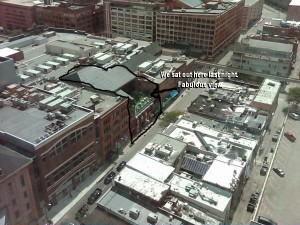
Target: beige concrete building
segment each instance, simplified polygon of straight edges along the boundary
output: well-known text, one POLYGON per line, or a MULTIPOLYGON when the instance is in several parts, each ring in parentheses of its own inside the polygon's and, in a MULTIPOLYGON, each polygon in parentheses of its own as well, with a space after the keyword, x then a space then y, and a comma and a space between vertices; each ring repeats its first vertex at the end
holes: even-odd
POLYGON ((35 185, 32 178, 33 171, 32 170, 32 160, 20 154, 15 152, 8 148, 0 145, 0 206, 1 220, 3 220, 4 224, 11 225, 29 225, 36 224, 40 214, 40 210, 36 195, 37 193, 35 185))
POLYGON ((243 20, 242 29, 245 30, 246 30, 251 26, 258 20, 261 18, 263 6, 264 0, 245 0, 245 4, 243 12, 243 20))

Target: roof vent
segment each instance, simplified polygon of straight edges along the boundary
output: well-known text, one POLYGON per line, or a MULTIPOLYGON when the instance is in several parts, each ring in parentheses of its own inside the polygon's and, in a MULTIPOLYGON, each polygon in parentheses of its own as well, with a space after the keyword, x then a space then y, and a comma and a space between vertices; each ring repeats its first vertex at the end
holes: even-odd
POLYGON ((268 85, 274 87, 275 85, 275 83, 271 82, 269 82, 268 85))

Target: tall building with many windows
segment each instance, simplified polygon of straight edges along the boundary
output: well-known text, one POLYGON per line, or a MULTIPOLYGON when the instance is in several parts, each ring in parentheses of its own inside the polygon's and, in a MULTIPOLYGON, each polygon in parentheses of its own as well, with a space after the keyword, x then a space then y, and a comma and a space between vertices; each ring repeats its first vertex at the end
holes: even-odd
POLYGON ((156 12, 160 7, 164 7, 164 3, 154 3, 138 1, 136 2, 111 0, 113 1, 105 3, 109 9, 105 10, 106 14, 111 14, 108 17, 106 25, 106 30, 107 36, 118 35, 141 40, 150 41, 155 41, 155 16, 156 12))
POLYGON ((205 55, 209 59, 213 59, 227 46, 238 38, 242 27, 242 15, 244 4, 244 0, 234 2, 232 1, 213 2, 203 3, 195 8, 177 9, 156 12, 156 41, 162 45, 176 45, 183 49, 197 52, 200 55, 205 55))

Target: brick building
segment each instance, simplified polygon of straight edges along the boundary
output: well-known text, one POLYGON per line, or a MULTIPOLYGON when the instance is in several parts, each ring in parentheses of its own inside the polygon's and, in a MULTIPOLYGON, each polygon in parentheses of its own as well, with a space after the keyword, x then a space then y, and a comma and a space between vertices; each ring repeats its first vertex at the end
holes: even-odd
POLYGON ((33 159, 33 173, 38 190, 39 199, 47 203, 55 204, 74 189, 88 176, 93 173, 96 168, 97 158, 95 147, 95 138, 94 115, 93 111, 70 104, 65 100, 34 89, 29 89, 15 85, 9 85, 3 93, 1 97, 5 98, 4 106, 0 109, 0 116, 2 119, 0 123, 0 143, 24 155, 33 159))
POLYGON ((8 0, 6 1, 0 1, 0 26, 7 30, 21 30, 25 31, 29 28, 33 26, 35 22, 35 18, 34 5, 32 1, 20 0, 8 0))
POLYGON ((79 30, 91 33, 102 33, 104 29, 103 10, 103 6, 101 5, 75 4, 77 3, 53 3, 48 5, 46 4, 40 4, 35 6, 36 18, 37 24, 46 26, 47 27, 65 28, 70 29, 79 30))
POLYGON ((289 5, 288 7, 287 14, 287 18, 285 19, 292 21, 299 21, 300 23, 300 1, 298 0, 292 0, 289 5))
POLYGON ((223 49, 238 38, 242 28, 242 14, 244 6, 244 0, 235 3, 229 2, 209 2, 196 8, 176 9, 165 11, 159 11, 156 15, 156 41, 162 45, 176 45, 184 50, 188 49, 192 52, 196 52, 198 57, 202 55, 206 56, 210 59, 214 59, 223 49))
POLYGON ((32 160, 20 154, 15 152, 8 148, 0 144, 0 194, 0 205, 1 219, 4 223, 2 224, 23 225, 27 225, 31 224, 36 223, 41 213, 37 197, 36 187, 35 184, 33 176, 32 178, 33 171, 32 164, 32 160))

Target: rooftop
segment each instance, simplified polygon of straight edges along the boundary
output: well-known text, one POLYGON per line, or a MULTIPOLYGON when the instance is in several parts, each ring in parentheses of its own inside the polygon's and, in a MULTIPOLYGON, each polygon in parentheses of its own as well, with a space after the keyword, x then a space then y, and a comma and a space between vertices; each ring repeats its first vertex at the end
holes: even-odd
POLYGON ((176 218, 170 220, 169 216, 164 214, 159 210, 150 208, 144 204, 139 203, 134 200, 128 196, 121 195, 111 189, 105 193, 103 197, 99 201, 98 199, 97 205, 106 209, 111 213, 121 219, 125 221, 129 224, 140 225, 145 224, 149 224, 147 217, 152 213, 156 214, 158 218, 157 224, 174 225, 180 225, 183 223, 176 218), (139 212, 139 216, 136 220, 130 217, 130 210, 132 210, 136 208, 139 212))
POLYGON ((293 6, 300 6, 300 0, 291 0, 290 4, 288 5, 293 6))
POLYGON ((0 49, 0 57, 7 57, 11 55, 19 52, 19 51, 9 48, 2 48, 4 49, 0 49))
POLYGON ((166 184, 160 182, 140 173, 131 169, 127 167, 126 167, 115 177, 114 181, 116 184, 120 184, 129 188, 155 201, 159 202, 167 193, 170 187, 166 184))
POLYGON ((245 6, 251 6, 258 2, 260 0, 245 0, 245 6))
POLYGON ((168 179, 175 169, 173 167, 165 165, 164 164, 157 161, 146 155, 139 153, 138 153, 127 163, 127 167, 128 167, 154 179, 161 182, 165 182, 168 179))
MULTIPOLYGON (((31 144, 32 145, 36 145, 41 142, 47 140, 63 130, 77 122, 85 119, 93 114, 93 112, 86 109, 83 109, 72 105, 72 110, 64 117, 64 121, 57 120, 56 126, 54 120, 50 121, 47 117, 48 117, 49 111, 40 109, 38 105, 42 103, 37 104, 37 99, 39 95, 45 101, 45 107, 51 107, 56 110, 55 106, 59 108, 61 103, 62 104, 69 101, 61 99, 62 101, 58 102, 59 97, 53 97, 53 99, 50 99, 51 95, 43 93, 35 89, 30 95, 36 101, 33 103, 29 101, 10 97, 5 100, 5 104, 0 110, 0 123, 1 131, 5 133, 6 137, 12 139, 16 141, 15 137, 31 144), (56 101, 57 105, 51 105, 49 104, 56 101), (55 127, 49 127, 54 123, 55 127), (47 126, 50 129, 46 129, 47 126)), ((21 89, 26 93, 22 96, 25 96, 28 89, 25 90, 21 89)))
POLYGON ((209 184, 202 182, 197 182, 193 180, 181 176, 175 173, 169 182, 167 183, 171 185, 171 191, 173 195, 181 197, 189 202, 193 203, 194 205, 206 210, 211 214, 218 217, 223 219, 227 211, 230 206, 232 195, 230 192, 224 190, 209 184))
POLYGON ((0 181, 12 174, 23 167, 23 166, 27 165, 32 162, 32 160, 8 148, 2 145, 0 145, 0 167, 2 174, 1 176, 0 174, 0 181))
POLYGON ((160 162, 163 160, 162 164, 163 163, 167 165, 174 165, 175 162, 178 157, 186 147, 186 144, 182 142, 165 135, 159 133, 148 143, 146 147, 141 150, 141 154, 142 153, 146 155, 150 155, 153 158, 160 162), (159 147, 163 148, 163 152, 159 150, 159 147), (167 149, 171 149, 170 151, 167 149))
POLYGON ((276 97, 281 85, 280 82, 274 81, 269 79, 265 79, 260 89, 255 97, 253 101, 271 105, 276 97))
POLYGON ((236 187, 237 183, 237 181, 239 178, 243 168, 246 164, 243 162, 238 161, 229 159, 223 156, 217 156, 211 165, 209 169, 203 178, 203 181, 225 188, 228 190, 234 191, 236 187))
POLYGON ((1 0, 1 2, 4 2, 10 4, 25 6, 31 7, 35 5, 33 1, 34 0, 1 0))
POLYGON ((67 75, 63 77, 63 80, 68 81, 84 82, 92 85, 94 88, 105 91, 110 91, 115 92, 119 90, 123 86, 136 78, 137 77, 130 72, 124 67, 122 66, 116 66, 107 70, 107 71, 101 68, 95 66, 91 66, 89 67, 85 67, 79 71, 67 75))
POLYGON ((54 41, 46 44, 46 47, 54 47, 68 49, 78 51, 85 51, 91 49, 95 49, 95 46, 88 45, 86 44, 82 44, 85 42, 81 42, 75 41, 73 42, 61 40, 56 40, 54 41))

